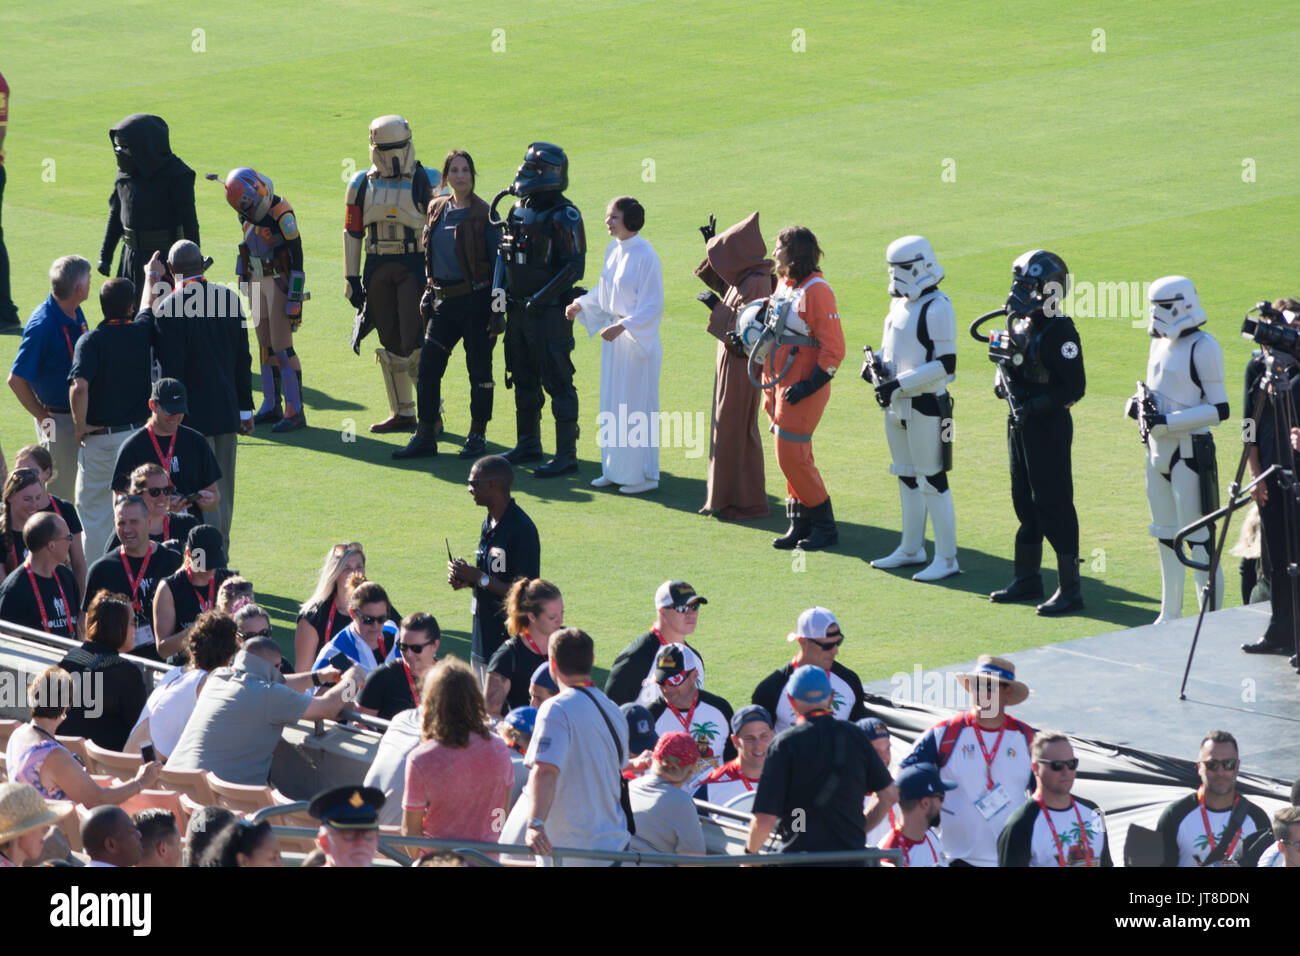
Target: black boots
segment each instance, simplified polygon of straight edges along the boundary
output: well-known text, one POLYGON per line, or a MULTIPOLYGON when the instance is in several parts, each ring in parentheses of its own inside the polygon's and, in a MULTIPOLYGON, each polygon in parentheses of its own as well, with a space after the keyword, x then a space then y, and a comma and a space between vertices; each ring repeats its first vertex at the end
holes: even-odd
POLYGON ((484 455, 486 451, 486 443, 485 439, 486 423, 478 421, 471 421, 470 428, 463 446, 458 454, 460 459, 475 459, 484 455))
POLYGON ((422 457, 433 457, 437 455, 437 431, 434 425, 423 423, 418 424, 415 433, 406 446, 391 452, 393 459, 412 459, 422 457))
POLYGON ((1082 610, 1084 606, 1081 592, 1078 555, 1069 555, 1058 555, 1058 572, 1059 576, 1058 589, 1046 603, 1037 606, 1037 614, 1044 616, 1058 616, 1082 610))
POLYGON ((830 499, 828 498, 820 505, 810 508, 803 506, 810 528, 806 535, 798 541, 797 546, 800 550, 809 551, 820 550, 836 544, 839 538, 830 499))
POLYGON ((512 465, 538 460, 544 457, 540 437, 540 413, 525 414, 517 411, 517 443, 515 447, 501 454, 512 465))
POLYGON ((556 455, 534 471, 535 477, 542 478, 556 477, 577 472, 578 466, 576 451, 576 442, 579 435, 579 427, 577 422, 567 421, 556 421, 556 455))
POLYGON ((772 544, 774 548, 785 550, 792 550, 801 539, 807 535, 811 527, 810 519, 805 514, 804 507, 796 498, 786 498, 786 510, 790 525, 786 534, 773 540, 772 544))
POLYGON ((1043 586, 1040 572, 1042 552, 1041 540, 1036 543, 1022 542, 1018 537, 1015 543, 1014 570, 1014 577, 1011 583, 1002 589, 992 592, 989 596, 990 601, 997 603, 1013 603, 1033 599, 1041 599, 1044 595, 1043 586))

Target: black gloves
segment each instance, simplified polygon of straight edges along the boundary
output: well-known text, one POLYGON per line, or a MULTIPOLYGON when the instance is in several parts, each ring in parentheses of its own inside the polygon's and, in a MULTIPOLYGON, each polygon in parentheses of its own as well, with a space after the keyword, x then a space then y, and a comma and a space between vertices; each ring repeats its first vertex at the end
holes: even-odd
POLYGON ((784 400, 790 404, 796 404, 814 393, 831 381, 832 376, 828 374, 820 367, 816 367, 807 379, 787 388, 784 393, 784 400))

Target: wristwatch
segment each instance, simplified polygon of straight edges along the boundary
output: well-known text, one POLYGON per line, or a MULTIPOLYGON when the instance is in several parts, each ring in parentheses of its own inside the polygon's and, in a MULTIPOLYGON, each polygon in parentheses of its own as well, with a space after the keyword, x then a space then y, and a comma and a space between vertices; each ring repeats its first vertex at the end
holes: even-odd
POLYGON ((320 674, 319 671, 313 671, 311 674, 312 681, 314 686, 318 687, 322 686, 322 682, 320 678, 320 674))
POLYGON ((533 818, 529 820, 527 828, 530 829, 540 829, 544 828, 545 821, 540 818, 533 818))
POLYGON ((479 579, 477 586, 481 589, 487 589, 491 580, 487 573, 483 573, 479 579))

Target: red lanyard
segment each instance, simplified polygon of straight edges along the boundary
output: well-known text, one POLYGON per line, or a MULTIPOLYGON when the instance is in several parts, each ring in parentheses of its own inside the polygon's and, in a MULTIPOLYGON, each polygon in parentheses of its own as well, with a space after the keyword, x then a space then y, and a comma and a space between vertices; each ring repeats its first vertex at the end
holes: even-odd
MULTIPOLYGON (((1056 855, 1059 866, 1064 867, 1068 865, 1060 839, 1054 826, 1050 811, 1041 797, 1035 796, 1036 801, 1043 815, 1046 819, 1056 847, 1056 855)), ((1093 866, 1093 855, 1087 833, 1077 802, 1071 796, 1071 807, 1075 812, 1080 835, 1080 845, 1083 849, 1085 854, 1085 866, 1093 866)))
POLYGON ((745 775, 741 765, 739 756, 728 766, 734 770, 735 775, 734 779, 740 780, 747 791, 753 791, 754 787, 749 778, 745 775))
POLYGON ((526 630, 519 635, 530 649, 537 655, 541 657, 547 657, 546 652, 542 651, 533 640, 529 632, 526 630))
MULTIPOLYGON (((69 332, 68 325, 63 325, 62 330, 69 353, 70 360, 75 361, 75 348, 69 332)), ((84 320, 79 320, 77 324, 79 331, 79 336, 86 334, 87 329, 84 320)))
POLYGON ((208 596, 205 602, 199 590, 199 588, 194 582, 191 570, 188 566, 185 570, 186 575, 199 603, 201 612, 206 612, 212 608, 216 587, 215 572, 207 584, 208 596))
MULTIPOLYGON (((1204 803, 1204 786, 1197 789, 1198 803, 1207 839, 1208 847, 1211 854, 1215 851, 1216 842, 1204 803)), ((1230 859, 1241 837, 1241 829, 1239 826, 1228 848, 1223 855, 1223 859, 1230 859)), ((1234 800, 1232 809, 1236 809, 1240 794, 1234 800)))
POLYGON ((987 789, 991 791, 995 788, 991 768, 1000 746, 1005 730, 1005 724, 1000 728, 991 753, 986 749, 981 731, 972 713, 971 724, 974 731, 986 764, 987 784, 987 789))
POLYGON ((153 424, 149 423, 146 428, 160 463, 163 469, 170 479, 172 469, 171 469, 178 432, 173 432, 166 456, 165 457, 155 435, 153 424))
POLYGON ((663 635, 657 627, 652 627, 651 632, 658 641, 661 646, 667 646, 667 643, 664 639, 663 635))
POLYGON ((49 508, 52 512, 60 517, 63 517, 61 510, 56 500, 53 496, 49 496, 49 508))
POLYGON ((137 613, 144 613, 138 595, 139 589, 143 581, 155 547, 154 543, 150 541, 148 551, 143 560, 138 577, 133 578, 127 556, 124 549, 119 552, 130 589, 130 593, 133 607, 137 613))
POLYGON ((328 614, 322 646, 329 643, 332 631, 333 620, 337 612, 337 607, 335 601, 331 601, 330 609, 328 614))
POLYGON ((892 829, 895 836, 895 847, 902 851, 905 866, 910 867, 910 847, 918 846, 923 842, 930 851, 934 864, 938 865, 938 855, 929 840, 928 831, 921 841, 912 841, 903 833, 901 825, 896 824, 892 829))
MULTIPOLYGON (((48 633, 52 633, 49 629, 49 619, 45 608, 36 577, 31 567, 31 558, 30 553, 23 565, 26 571, 35 596, 42 623, 42 630, 48 633)), ((53 576, 64 604, 66 619, 71 632, 72 619, 70 606, 58 575, 58 570, 56 566, 53 576)))
POLYGON ((699 696, 697 691, 695 699, 685 717, 683 717, 681 712, 665 699, 666 706, 671 711, 681 724, 684 730, 689 734, 692 719, 699 702, 699 696))
POLYGON ((404 669, 406 680, 410 689, 412 700, 416 706, 419 702, 412 671, 403 655, 400 659, 404 669))
POLYGON ((164 512, 162 528, 162 540, 164 541, 168 540, 169 523, 170 513, 168 512, 164 512))

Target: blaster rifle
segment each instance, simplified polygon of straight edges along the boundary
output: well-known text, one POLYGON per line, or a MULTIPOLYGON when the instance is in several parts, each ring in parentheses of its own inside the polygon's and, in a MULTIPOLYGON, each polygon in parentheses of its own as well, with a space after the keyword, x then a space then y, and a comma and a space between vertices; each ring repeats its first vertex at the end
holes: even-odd
POLYGON ((1148 444, 1151 428, 1151 421, 1160 413, 1153 394, 1145 382, 1139 381, 1137 385, 1137 392, 1135 397, 1137 405, 1140 441, 1144 444, 1148 444))
MULTIPOLYGON (((861 377, 876 390, 892 378, 888 369, 883 361, 870 346, 863 347, 864 361, 861 372, 861 377)), ((876 391, 876 399, 881 408, 888 408, 890 402, 882 401, 879 391, 876 391)))

